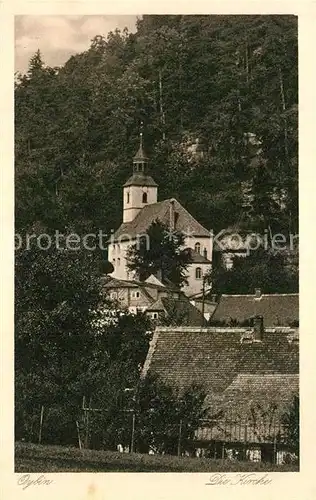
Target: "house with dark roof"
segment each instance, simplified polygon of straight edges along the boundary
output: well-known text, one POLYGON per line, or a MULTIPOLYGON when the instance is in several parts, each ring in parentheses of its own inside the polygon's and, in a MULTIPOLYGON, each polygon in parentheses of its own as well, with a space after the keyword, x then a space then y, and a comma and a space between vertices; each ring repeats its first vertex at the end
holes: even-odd
POLYGON ((277 439, 279 454, 287 450, 284 438, 286 431, 283 424, 282 416, 289 408, 292 403, 294 395, 298 395, 299 385, 299 352, 298 329, 287 327, 264 327, 261 317, 252 327, 212 327, 204 328, 184 327, 172 328, 160 327, 156 328, 142 373, 142 379, 149 373, 156 374, 166 385, 181 391, 194 384, 200 386, 206 394, 205 403, 209 417, 196 433, 196 446, 216 450, 226 454, 227 450, 243 450, 253 456, 263 458, 272 451, 277 439))
POLYGON ((262 294, 260 289, 257 289, 254 295, 228 295, 222 294, 210 319, 210 325, 232 325, 237 324, 241 325, 250 324, 253 318, 258 315, 263 317, 265 325, 270 327, 277 326, 297 326, 299 322, 299 294, 262 294))
POLYGON ((174 198, 158 201, 158 186, 149 173, 148 165, 149 160, 143 149, 143 137, 141 132, 139 149, 133 160, 133 173, 123 186, 123 221, 121 225, 110 238, 108 249, 108 258, 115 268, 112 277, 123 280, 129 280, 135 277, 128 269, 126 255, 128 248, 142 239, 152 223, 158 220, 168 227, 171 235, 176 231, 184 234, 185 240, 184 248, 189 248, 192 254, 192 262, 188 269, 187 278, 188 284, 183 287, 184 294, 189 295, 200 292, 203 286, 203 277, 210 268, 212 261, 213 236, 211 231, 205 228, 174 198))
POLYGON ((147 280, 141 282, 134 280, 121 280, 111 277, 107 277, 103 278, 103 289, 106 294, 116 305, 116 309, 124 311, 127 310, 132 313, 143 312, 151 319, 154 325, 162 324, 185 325, 200 326, 206 323, 200 311, 190 303, 190 301, 182 291, 170 284, 163 283, 155 276, 151 275, 147 280))

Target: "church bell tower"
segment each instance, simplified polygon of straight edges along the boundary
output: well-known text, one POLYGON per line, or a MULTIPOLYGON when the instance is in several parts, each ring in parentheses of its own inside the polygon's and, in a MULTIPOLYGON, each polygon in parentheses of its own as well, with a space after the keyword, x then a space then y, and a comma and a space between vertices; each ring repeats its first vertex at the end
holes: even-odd
POLYGON ((123 223, 131 222, 143 207, 149 204, 157 203, 157 190, 158 186, 151 176, 148 173, 148 167, 149 159, 144 151, 143 140, 143 127, 141 124, 140 137, 140 143, 139 148, 133 160, 133 174, 123 186, 123 223))

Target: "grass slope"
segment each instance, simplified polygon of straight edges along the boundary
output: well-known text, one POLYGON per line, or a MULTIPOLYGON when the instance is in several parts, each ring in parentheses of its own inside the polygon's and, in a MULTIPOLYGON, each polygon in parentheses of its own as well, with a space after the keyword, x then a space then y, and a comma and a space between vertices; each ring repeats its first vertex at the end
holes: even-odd
POLYGON ((83 450, 58 446, 47 446, 24 443, 15 443, 15 472, 132 472, 231 472, 245 471, 250 472, 270 472, 274 471, 283 472, 289 471, 291 472, 298 471, 298 466, 292 465, 275 466, 271 464, 244 462, 235 462, 210 459, 182 457, 166 455, 125 454, 107 451, 83 450))

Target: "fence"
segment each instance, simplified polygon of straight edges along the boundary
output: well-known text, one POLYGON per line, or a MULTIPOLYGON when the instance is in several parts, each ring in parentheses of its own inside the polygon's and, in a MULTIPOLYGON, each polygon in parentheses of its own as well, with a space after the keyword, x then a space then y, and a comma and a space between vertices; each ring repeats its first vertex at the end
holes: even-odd
POLYGON ((223 418, 198 420, 193 424, 185 419, 180 418, 176 421, 162 423, 152 418, 150 411, 138 414, 131 409, 118 412, 114 415, 108 415, 105 410, 91 407, 90 402, 83 401, 82 407, 76 415, 70 415, 61 422, 62 415, 53 407, 45 408, 41 406, 33 417, 31 441, 53 444, 72 444, 80 448, 107 449, 125 452, 134 452, 154 454, 171 454, 181 456, 190 456, 237 460, 265 461, 280 464, 298 458, 298 453, 290 443, 288 430, 276 416, 269 415, 256 420, 246 421, 233 415, 227 415, 223 418))

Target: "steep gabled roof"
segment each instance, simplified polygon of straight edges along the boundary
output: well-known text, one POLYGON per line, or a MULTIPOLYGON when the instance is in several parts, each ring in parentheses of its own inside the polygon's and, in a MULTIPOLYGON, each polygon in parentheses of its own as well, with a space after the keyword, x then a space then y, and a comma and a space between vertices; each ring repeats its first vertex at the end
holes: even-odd
POLYGON ((212 400, 218 399, 221 395, 232 383, 238 375, 244 373, 258 376, 278 373, 283 375, 298 374, 299 370, 299 353, 298 344, 289 342, 288 335, 292 330, 288 328, 265 329, 263 342, 241 343, 241 336, 246 332, 245 328, 214 328, 174 327, 166 328, 158 327, 155 332, 144 367, 143 376, 149 371, 156 374, 168 385, 183 389, 194 383, 202 386, 212 400))
POLYGON ((287 405, 291 403, 294 395, 299 393, 299 377, 298 373, 292 373, 288 374, 280 373, 266 374, 240 373, 225 390, 222 395, 221 408, 238 414, 242 417, 254 405, 259 405, 265 407, 269 403, 275 402, 283 410, 287 405))
POLYGON ((263 294, 259 299, 252 295, 222 295, 210 321, 214 324, 220 322, 228 324, 231 320, 235 320, 240 323, 245 321, 256 315, 263 315, 265 326, 287 326, 299 320, 299 294, 263 294))
POLYGON ((147 308, 147 311, 164 312, 165 310, 165 306, 163 305, 161 297, 159 297, 152 305, 147 308))
POLYGON ((185 297, 178 299, 171 297, 163 297, 162 301, 169 317, 173 319, 173 323, 176 324, 196 326, 202 326, 206 323, 204 317, 200 311, 185 297))
POLYGON ((203 316, 199 310, 194 306, 190 302, 184 295, 183 295, 178 298, 173 297, 169 296, 160 297, 157 301, 147 308, 147 311, 152 311, 165 312, 173 324, 189 325, 194 326, 202 326, 205 322, 203 316))
POLYGON ((178 214, 175 229, 189 236, 202 237, 210 237, 210 232, 197 222, 191 214, 175 199, 171 198, 157 203, 147 205, 142 208, 133 221, 127 223, 123 223, 111 238, 110 242, 116 242, 120 237, 120 241, 134 239, 146 233, 151 224, 157 219, 162 223, 169 225, 170 207, 172 202, 174 205, 174 211, 178 214))

